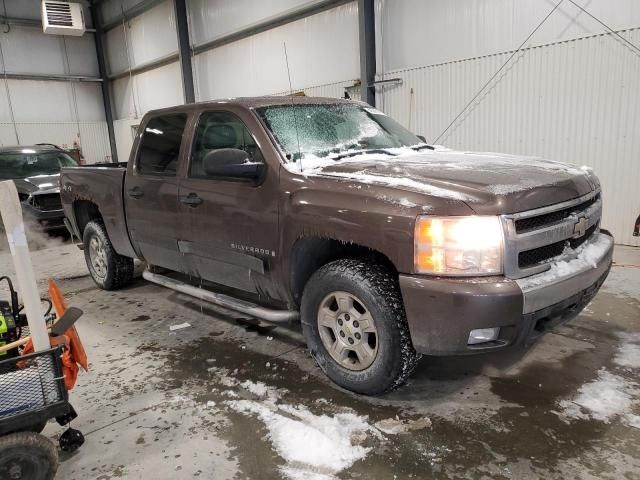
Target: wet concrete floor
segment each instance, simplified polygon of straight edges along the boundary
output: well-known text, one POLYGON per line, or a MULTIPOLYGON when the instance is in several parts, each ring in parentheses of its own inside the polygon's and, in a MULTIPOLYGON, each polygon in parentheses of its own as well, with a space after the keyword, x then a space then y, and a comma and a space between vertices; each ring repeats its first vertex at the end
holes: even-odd
MULTIPOLYGON (((75 454, 63 456, 58 479, 278 479, 282 478, 345 479, 556 478, 569 479, 612 478, 640 479, 640 267, 640 249, 621 249, 620 266, 615 266, 604 288, 580 317, 548 334, 527 351, 515 351, 478 357, 452 358, 424 358, 408 384, 399 390, 377 399, 354 395, 332 385, 308 356, 298 329, 260 325, 245 316, 220 309, 138 279, 122 291, 108 292, 97 289, 86 274, 81 251, 69 244, 33 253, 38 276, 58 278, 71 304, 85 310, 79 326, 90 360, 90 372, 81 374, 70 398, 80 416, 72 425, 85 433, 87 443, 75 454), (234 398, 267 404, 267 398, 253 387, 261 382, 277 391, 277 405, 304 409, 317 418, 333 418, 348 411, 372 427, 350 441, 366 452, 348 467, 331 470, 291 464, 278 448, 277 441, 264 419, 231 407, 234 398), (374 428, 381 419, 397 425, 400 431, 388 433, 374 428), (186 322, 191 326, 173 331, 169 327, 186 322), (419 425, 407 432, 401 426, 419 425)), ((63 429, 50 423, 45 432, 54 440, 63 429)), ((0 271, 11 271, 7 255, 0 252, 0 271)), ((309 442, 308 450, 323 447, 309 442)))

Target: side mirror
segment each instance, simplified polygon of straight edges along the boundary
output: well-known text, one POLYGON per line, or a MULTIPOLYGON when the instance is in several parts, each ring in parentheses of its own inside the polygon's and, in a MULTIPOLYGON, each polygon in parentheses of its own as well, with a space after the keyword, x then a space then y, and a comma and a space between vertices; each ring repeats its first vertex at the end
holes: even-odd
POLYGON ((425 136, 421 135, 416 135, 417 139, 418 138, 425 143, 427 143, 426 138, 425 136))
POLYGON ((252 162, 248 153, 242 150, 234 148, 224 148, 210 151, 204 156, 203 163, 204 170, 207 176, 222 177, 257 179, 261 176, 264 170, 264 164, 260 162, 252 162))

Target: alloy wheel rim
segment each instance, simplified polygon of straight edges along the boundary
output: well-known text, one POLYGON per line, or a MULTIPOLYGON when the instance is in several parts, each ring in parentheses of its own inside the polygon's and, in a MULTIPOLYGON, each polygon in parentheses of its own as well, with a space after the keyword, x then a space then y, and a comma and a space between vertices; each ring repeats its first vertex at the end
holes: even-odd
POLYGON ((89 246, 89 255, 92 267, 94 271, 99 277, 104 278, 107 273, 107 264, 106 255, 104 247, 104 244, 101 239, 96 236, 93 236, 90 241, 89 246))
POLYGON ((363 302, 355 296, 347 292, 341 291, 330 292, 322 301, 318 311, 317 322, 321 340, 326 350, 335 361, 348 370, 359 371, 369 368, 375 361, 378 351, 378 335, 373 318, 363 302))

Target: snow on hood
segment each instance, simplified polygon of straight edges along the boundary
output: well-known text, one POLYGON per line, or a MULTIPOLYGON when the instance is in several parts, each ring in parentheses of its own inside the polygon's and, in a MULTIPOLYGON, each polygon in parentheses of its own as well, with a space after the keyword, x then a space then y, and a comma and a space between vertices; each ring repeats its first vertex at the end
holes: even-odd
POLYGON ((497 197, 521 196, 541 187, 556 187, 566 190, 562 199, 553 198, 549 204, 576 197, 588 193, 597 187, 597 178, 587 169, 539 158, 490 153, 459 152, 440 147, 433 150, 416 151, 410 148, 387 149, 392 155, 380 153, 366 153, 336 160, 335 156, 319 157, 307 154, 300 162, 290 163, 285 166, 289 171, 311 177, 332 177, 346 179, 365 184, 377 184, 426 194, 446 199, 459 200, 470 203, 493 203, 497 197))

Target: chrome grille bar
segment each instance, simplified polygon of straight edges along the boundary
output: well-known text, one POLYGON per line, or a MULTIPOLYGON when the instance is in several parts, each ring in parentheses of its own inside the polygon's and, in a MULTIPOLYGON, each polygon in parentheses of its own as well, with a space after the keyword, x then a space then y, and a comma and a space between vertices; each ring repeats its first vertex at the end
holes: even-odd
MULTIPOLYGON (((505 252, 504 265, 505 277, 516 279, 546 271, 551 265, 547 262, 520 269, 518 262, 519 254, 530 250, 564 241, 568 244, 570 239, 576 238, 576 226, 579 222, 583 233, 594 225, 598 226, 602 213, 602 201, 601 196, 587 208, 570 214, 566 218, 544 225, 537 229, 520 233, 516 233, 515 220, 534 217, 567 209, 582 204, 593 198, 601 192, 598 190, 581 197, 563 203, 519 213, 503 215, 502 220, 505 236, 505 252)), ((571 258, 572 254, 570 249, 566 249, 564 254, 549 261, 571 258)))

